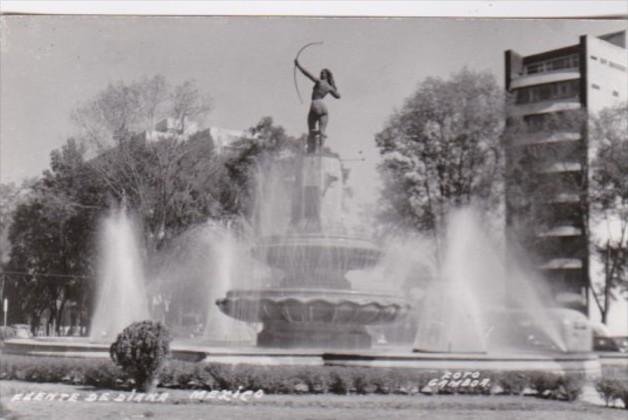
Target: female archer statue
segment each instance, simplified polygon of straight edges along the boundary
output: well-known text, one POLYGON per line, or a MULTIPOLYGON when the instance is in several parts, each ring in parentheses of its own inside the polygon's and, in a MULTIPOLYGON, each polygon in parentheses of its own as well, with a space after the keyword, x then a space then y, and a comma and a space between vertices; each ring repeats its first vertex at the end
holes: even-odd
POLYGON ((314 83, 311 99, 312 99, 311 106, 307 117, 308 127, 308 136, 307 153, 312 153, 321 148, 326 136, 325 132, 329 117, 327 109, 323 99, 328 93, 337 99, 341 99, 334 81, 333 75, 329 69, 323 69, 320 73, 320 78, 316 78, 309 72, 299 64, 298 59, 295 59, 294 64, 302 73, 314 83), (318 146, 316 139, 317 133, 319 136, 318 146))

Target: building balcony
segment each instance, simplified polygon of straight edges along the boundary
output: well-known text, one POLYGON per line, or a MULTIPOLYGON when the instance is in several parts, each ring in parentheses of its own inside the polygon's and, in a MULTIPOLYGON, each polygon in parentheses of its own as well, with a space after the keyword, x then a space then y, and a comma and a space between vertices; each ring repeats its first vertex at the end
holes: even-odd
POLYGON ((539 268, 543 270, 577 270, 583 268, 583 264, 581 259, 575 258, 554 258, 542 264, 539 268))
POLYGON ((543 201, 549 204, 577 204, 580 202, 580 198, 579 194, 575 193, 559 193, 543 201))
POLYGON ((511 81, 510 88, 513 89, 520 88, 542 84, 558 82, 567 80, 571 80, 580 78, 580 72, 576 69, 567 69, 555 71, 538 73, 523 75, 511 81))
POLYGON ((537 233, 537 237, 567 237, 580 236, 583 234, 582 229, 574 226, 559 226, 537 233))
POLYGON ((580 172, 582 169, 582 165, 577 162, 557 162, 540 166, 537 170, 538 173, 547 174, 561 173, 570 172, 580 172))
POLYGON ((509 114, 514 117, 521 117, 526 115, 537 114, 550 113, 554 112, 576 110, 581 108, 579 97, 575 96, 574 97, 561 99, 553 99, 530 103, 512 105, 509 110, 509 114))
POLYGON ((514 143, 515 146, 524 146, 538 144, 549 144, 565 142, 576 142, 581 140, 581 135, 579 132, 565 131, 552 132, 550 133, 541 131, 536 133, 530 133, 519 136, 514 143))

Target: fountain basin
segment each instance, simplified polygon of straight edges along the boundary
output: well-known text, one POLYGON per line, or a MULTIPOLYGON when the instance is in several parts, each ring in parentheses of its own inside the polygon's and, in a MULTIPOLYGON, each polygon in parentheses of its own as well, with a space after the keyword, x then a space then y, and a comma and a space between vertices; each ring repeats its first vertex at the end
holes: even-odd
MULTIPOLYGON (((601 374, 601 366, 628 366, 628 356, 624 353, 613 354, 605 353, 544 353, 530 352, 508 353, 413 353, 405 348, 383 348, 377 347, 368 350, 333 352, 318 349, 296 350, 288 350, 252 347, 237 347, 223 348, 188 342, 175 342, 171 345, 172 358, 193 362, 238 364, 243 363, 269 366, 284 365, 353 366, 428 370, 436 373, 444 371, 542 371, 562 373, 583 373, 589 378, 599 378, 601 374)), ((2 353, 36 357, 87 358, 105 360, 109 359, 109 344, 91 342, 88 338, 76 337, 68 338, 39 337, 26 339, 8 339, 2 353)))
POLYGON ((399 295, 335 289, 278 288, 258 290, 233 290, 228 292, 226 297, 216 302, 221 311, 231 317, 248 322, 262 322, 264 326, 257 339, 258 346, 288 348, 337 348, 354 349, 371 347, 371 338, 364 327, 368 325, 376 325, 394 322, 407 314, 411 307, 407 300, 399 295))

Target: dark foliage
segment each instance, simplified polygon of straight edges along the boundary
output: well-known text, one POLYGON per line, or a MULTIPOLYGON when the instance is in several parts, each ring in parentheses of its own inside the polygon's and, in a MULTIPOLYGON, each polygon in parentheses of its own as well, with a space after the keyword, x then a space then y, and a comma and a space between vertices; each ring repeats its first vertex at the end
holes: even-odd
POLYGON ((112 360, 133 378, 140 389, 149 390, 153 387, 160 371, 169 353, 169 346, 171 339, 167 328, 159 322, 149 321, 140 321, 132 324, 121 332, 110 348, 110 353, 112 360))

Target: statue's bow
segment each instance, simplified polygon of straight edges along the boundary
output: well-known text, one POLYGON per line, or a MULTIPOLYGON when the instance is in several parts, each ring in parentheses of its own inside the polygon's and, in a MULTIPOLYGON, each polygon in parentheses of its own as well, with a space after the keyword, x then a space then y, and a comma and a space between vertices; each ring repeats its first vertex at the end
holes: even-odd
MULTIPOLYGON (((300 54, 306 49, 311 46, 315 45, 319 45, 323 44, 322 40, 317 42, 312 42, 307 44, 300 48, 295 58, 295 61, 298 61, 300 54)), ((297 94, 301 104, 302 102, 303 104, 303 100, 299 90, 297 81, 296 72, 297 68, 295 63, 293 70, 293 75, 294 83, 297 94)))

